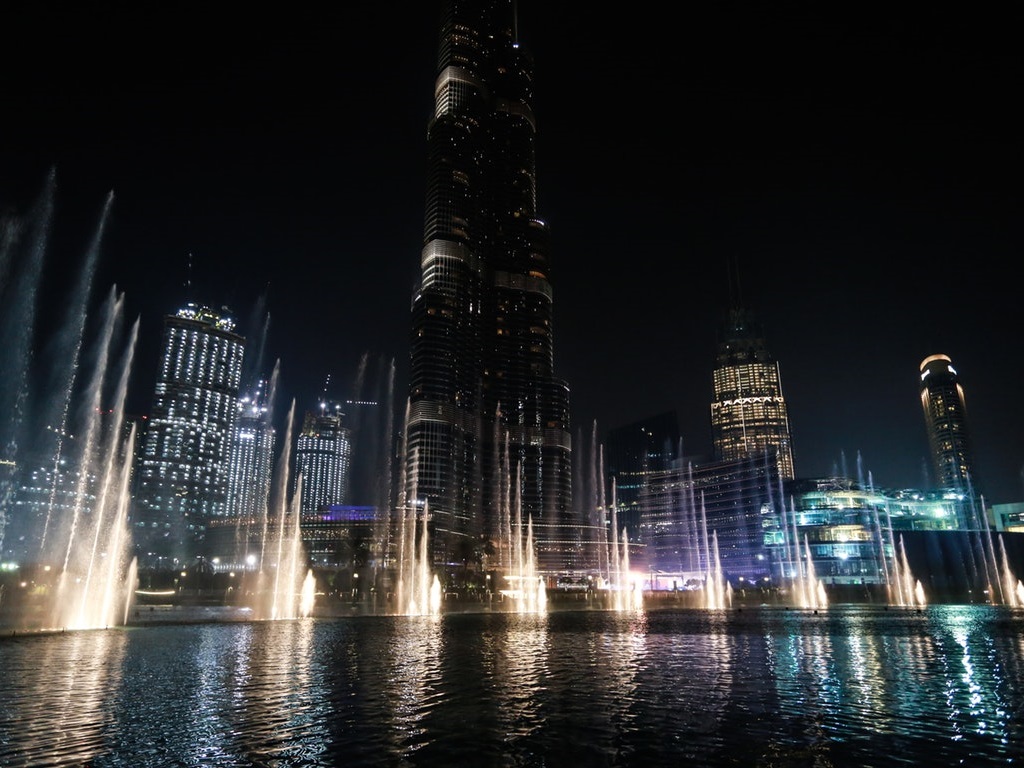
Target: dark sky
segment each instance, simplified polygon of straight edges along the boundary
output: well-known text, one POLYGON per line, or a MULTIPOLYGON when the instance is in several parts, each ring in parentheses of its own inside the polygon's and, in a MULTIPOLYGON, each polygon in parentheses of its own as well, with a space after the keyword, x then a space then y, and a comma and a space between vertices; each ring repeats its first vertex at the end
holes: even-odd
MULTIPOLYGON (((859 472, 884 487, 922 486, 927 449, 917 385, 920 360, 933 353, 949 354, 961 376, 976 444, 979 484, 992 504, 1024 499, 1024 412, 1018 393, 1021 381, 1022 130, 1017 111, 1023 66, 1009 11, 964 6, 723 2, 641 7, 613 14, 593 4, 522 2, 520 37, 536 56, 539 212, 551 224, 557 371, 571 386, 574 435, 587 435, 671 409, 678 410, 687 454, 707 454, 712 371, 718 325, 730 301, 729 262, 738 264, 740 298, 762 321, 789 403, 798 476, 859 472)), ((26 211, 54 167, 58 184, 50 270, 79 259, 110 190, 115 196, 103 243, 99 287, 116 284, 142 328, 136 368, 136 410, 147 409, 163 315, 183 303, 187 281, 200 301, 232 308, 251 337, 250 314, 263 294, 271 317, 268 356, 281 359, 281 389, 305 409, 324 388, 335 398, 349 398, 360 359, 394 360, 404 382, 410 302, 421 247, 426 129, 432 106, 436 27, 433 2, 233 13, 190 4, 112 10, 4 7, 0 53, 0 207, 26 211)))

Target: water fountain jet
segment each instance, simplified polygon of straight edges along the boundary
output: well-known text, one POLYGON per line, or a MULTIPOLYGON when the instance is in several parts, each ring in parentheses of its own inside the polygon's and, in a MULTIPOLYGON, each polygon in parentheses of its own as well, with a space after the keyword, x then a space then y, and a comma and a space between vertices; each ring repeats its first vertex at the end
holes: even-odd
POLYGON ((253 617, 258 620, 274 620, 293 619, 312 614, 313 604, 304 605, 306 600, 312 601, 315 594, 315 580, 312 594, 306 594, 312 573, 307 570, 305 550, 302 540, 300 508, 303 478, 300 474, 296 479, 294 492, 289 498, 290 470, 292 437, 296 404, 293 399, 287 416, 283 445, 277 464, 272 492, 261 522, 262 532, 260 542, 261 552, 254 593, 253 617))
POLYGON ((0 545, 6 556, 55 580, 40 587, 37 609, 14 620, 26 628, 94 629, 126 623, 136 587, 137 569, 130 552, 128 487, 135 434, 123 439, 124 408, 138 331, 138 320, 131 326, 121 359, 115 360, 114 349, 123 324, 123 298, 113 287, 102 304, 95 339, 89 338, 91 316, 87 310, 104 227, 113 197, 109 195, 69 298, 56 300, 68 309, 52 331, 37 339, 40 302, 47 296, 45 282, 54 204, 54 177, 52 172, 38 204, 26 222, 16 218, 4 219, 0 266, 0 368, 5 373, 0 384, 0 545), (44 504, 11 504, 22 488, 39 488, 35 477, 43 477, 48 485, 44 504), (10 525, 18 527, 17 551, 5 549, 5 535, 10 525))

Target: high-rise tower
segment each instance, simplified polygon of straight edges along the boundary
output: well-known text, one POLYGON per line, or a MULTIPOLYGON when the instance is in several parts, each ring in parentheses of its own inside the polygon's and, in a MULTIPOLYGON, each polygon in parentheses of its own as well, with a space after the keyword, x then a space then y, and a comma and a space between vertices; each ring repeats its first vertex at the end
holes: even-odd
POLYGON ((227 504, 225 513, 227 517, 249 521, 258 520, 263 514, 268 501, 274 465, 275 435, 266 381, 258 381, 253 391, 238 398, 236 419, 231 434, 227 504))
POLYGON ((245 340, 236 331, 233 317, 190 302, 175 314, 165 316, 162 349, 151 411, 137 473, 137 504, 133 522, 133 537, 141 567, 173 567, 196 554, 207 519, 225 516, 231 430, 236 416, 245 340))
POLYGON ((925 358, 920 365, 920 394, 936 480, 936 485, 941 488, 965 492, 969 489, 978 494, 977 482, 974 475, 973 454, 967 420, 964 393, 957 374, 950 358, 942 353, 925 358))
POLYGON ((720 338, 713 376, 713 401, 711 405, 711 423, 714 454, 718 461, 736 460, 772 451, 777 458, 779 476, 784 480, 794 479, 794 468, 788 410, 782 391, 779 366, 769 352, 760 325, 749 310, 735 307, 729 310, 720 338))
POLYGON ((296 483, 301 475, 302 482, 300 504, 300 512, 304 514, 314 513, 332 505, 342 505, 348 502, 349 473, 351 454, 351 444, 349 430, 342 425, 342 412, 340 403, 322 401, 316 411, 307 412, 296 444, 296 483))
POLYGON ((406 464, 407 486, 429 508, 435 565, 463 561, 468 547, 499 540, 506 477, 520 477, 519 496, 524 521, 532 519, 538 531, 538 556, 546 567, 560 567, 567 549, 542 533, 571 522, 571 451, 568 384, 554 377, 553 300, 548 253, 549 227, 538 217, 535 164, 536 127, 532 107, 532 60, 517 41, 515 5, 512 0, 448 0, 442 8, 434 112, 428 127, 428 169, 421 278, 413 297, 406 464))

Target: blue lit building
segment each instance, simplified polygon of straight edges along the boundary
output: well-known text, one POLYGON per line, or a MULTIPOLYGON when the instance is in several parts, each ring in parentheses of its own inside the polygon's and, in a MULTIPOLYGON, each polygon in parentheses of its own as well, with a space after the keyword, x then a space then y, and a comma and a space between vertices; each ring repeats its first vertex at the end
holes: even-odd
POLYGON ((315 512, 302 514, 301 519, 302 538, 310 565, 319 568, 358 569, 377 564, 380 553, 379 531, 387 524, 386 513, 375 507, 367 506, 331 505, 315 512))
POLYGON ((637 565, 652 576, 652 584, 664 589, 680 588, 688 581, 700 581, 717 563, 733 587, 748 583, 763 583, 770 575, 770 561, 764 530, 769 525, 779 496, 779 465, 774 459, 774 451, 737 460, 711 462, 700 465, 678 463, 673 469, 648 474, 640 496, 640 540, 643 545, 643 562, 637 565))

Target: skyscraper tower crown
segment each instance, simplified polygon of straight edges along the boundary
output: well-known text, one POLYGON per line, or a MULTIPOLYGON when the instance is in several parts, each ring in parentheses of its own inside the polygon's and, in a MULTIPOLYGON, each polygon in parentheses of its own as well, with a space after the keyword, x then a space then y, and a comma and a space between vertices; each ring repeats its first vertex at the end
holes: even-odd
POLYGON ((779 476, 785 480, 794 478, 794 466, 787 404, 783 396, 779 366, 769 352, 760 324, 749 310, 734 306, 727 314, 720 338, 713 375, 713 401, 711 405, 711 422, 714 453, 717 460, 735 460, 760 454, 767 450, 774 452, 779 466, 779 476))

